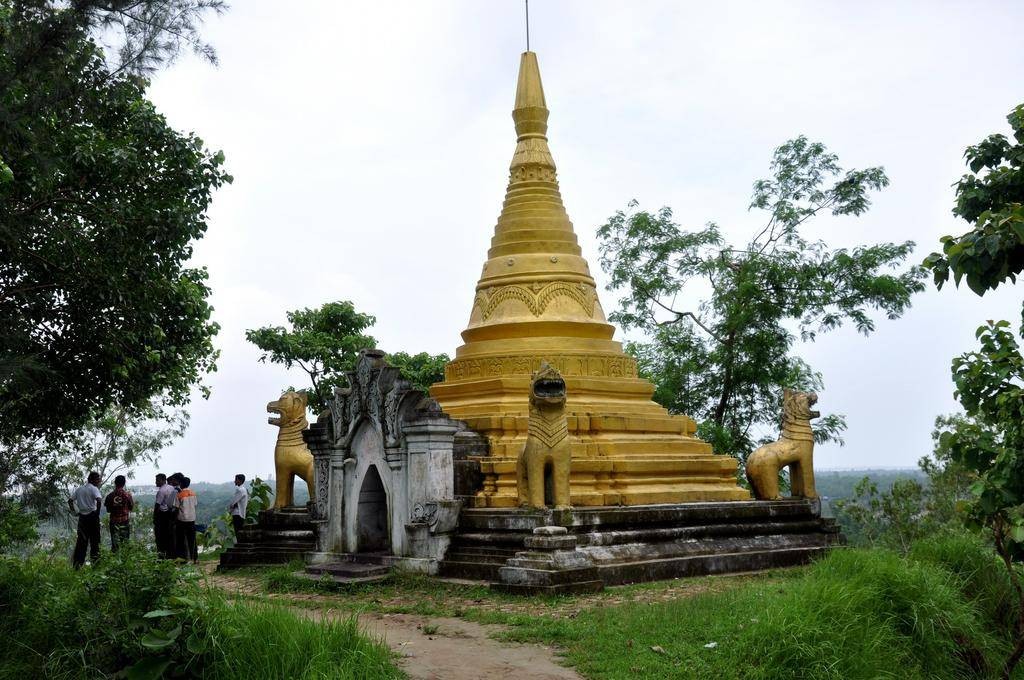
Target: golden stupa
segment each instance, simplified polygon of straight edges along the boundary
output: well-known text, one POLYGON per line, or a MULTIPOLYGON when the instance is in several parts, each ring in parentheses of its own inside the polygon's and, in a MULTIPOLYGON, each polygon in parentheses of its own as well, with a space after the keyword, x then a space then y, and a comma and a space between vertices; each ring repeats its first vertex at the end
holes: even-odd
POLYGON ((430 389, 446 413, 489 437, 490 454, 481 461, 485 484, 474 500, 477 507, 512 507, 517 505, 516 462, 527 437, 530 375, 544 360, 558 369, 566 381, 568 427, 572 440, 571 488, 573 506, 629 505, 745 499, 750 495, 736 484, 736 461, 732 457, 714 455, 710 445, 696 438, 693 419, 671 414, 650 399, 655 387, 637 376, 636 363, 613 338, 614 328, 605 318, 593 280, 564 207, 546 134, 548 114, 535 52, 522 53, 513 118, 518 137, 506 195, 479 282, 463 344, 445 370, 445 379, 430 389))

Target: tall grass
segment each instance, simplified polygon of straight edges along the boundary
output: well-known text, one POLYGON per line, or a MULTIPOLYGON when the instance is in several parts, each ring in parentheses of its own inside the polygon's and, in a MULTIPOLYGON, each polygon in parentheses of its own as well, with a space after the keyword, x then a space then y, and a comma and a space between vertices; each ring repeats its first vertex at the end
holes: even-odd
POLYGON ((369 679, 401 677, 386 646, 364 636, 354 621, 312 621, 283 608, 269 605, 237 603, 203 591, 194 584, 194 572, 157 559, 148 551, 132 548, 104 557, 98 565, 75 573, 64 561, 38 556, 26 560, 0 559, 0 679, 38 677, 59 679, 122 677, 118 673, 141 662, 172 665, 166 669, 176 677, 228 678, 369 679), (152 631, 175 631, 166 646, 154 649, 152 631), (157 616, 143 617, 149 611, 157 616))
POLYGON ((920 545, 916 557, 905 558, 885 550, 837 550, 808 569, 778 580, 761 581, 733 590, 667 602, 635 604, 585 611, 574 619, 518 619, 508 636, 514 640, 552 642, 565 648, 567 659, 589 678, 738 678, 753 679, 810 678, 900 678, 986 678, 996 673, 1009 645, 1002 623, 1008 588, 999 584, 987 548, 967 539, 945 539, 920 545))
POLYGON ((202 677, 212 680, 234 680, 240 677, 308 680, 328 678, 340 680, 398 678, 403 676, 392 664, 390 651, 380 642, 371 640, 360 631, 355 618, 308 620, 280 607, 263 604, 243 604, 216 600, 211 606, 203 625, 201 644, 210 650, 204 657, 202 677))

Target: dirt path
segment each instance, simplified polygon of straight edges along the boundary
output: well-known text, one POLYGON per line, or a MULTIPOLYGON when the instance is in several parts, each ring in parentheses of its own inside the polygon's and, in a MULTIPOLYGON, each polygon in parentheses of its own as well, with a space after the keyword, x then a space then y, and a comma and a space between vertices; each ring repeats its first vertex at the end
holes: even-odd
MULTIPOLYGON (((399 655, 398 665, 414 680, 476 680, 482 678, 519 678, 535 680, 581 680, 574 670, 556 664, 554 649, 538 645, 503 643, 488 637, 502 626, 479 624, 455 618, 445 618, 400 614, 363 613, 359 617, 359 625, 372 637, 381 639, 399 655)), ((346 611, 302 609, 297 611, 310 618, 348 617, 352 614, 346 611)))
MULTIPOLYGON (((512 677, 527 680, 581 680, 581 676, 571 669, 558 665, 554 648, 538 645, 499 642, 489 636, 505 628, 499 625, 485 625, 458 618, 363 611, 358 613, 359 626, 371 637, 383 640, 399 657, 397 663, 412 680, 470 680, 512 677)), ((348 618, 354 613, 351 606, 334 608, 330 597, 306 593, 262 595, 292 609, 298 614, 314 620, 325 618, 348 618), (315 602, 319 607, 310 608, 315 602)), ((261 594, 259 579, 253 576, 218 573, 206 568, 210 584, 233 594, 250 595, 261 594)), ((482 604, 468 599, 464 604, 482 604)))
POLYGON ((554 618, 573 618, 583 611, 597 607, 667 601, 730 588, 749 579, 772 578, 770 574, 735 575, 667 581, 647 586, 611 588, 597 594, 556 600, 533 598, 510 598, 479 592, 479 584, 432 581, 394 584, 352 593, 296 592, 267 593, 259 575, 250 573, 214 572, 211 565, 204 569, 208 585, 235 595, 256 597, 288 607, 300 615, 313 619, 358 617, 359 625, 371 636, 383 640, 399 656, 398 665, 413 679, 469 680, 510 677, 542 680, 581 679, 575 670, 558 665, 556 648, 532 644, 505 643, 490 637, 506 628, 497 624, 482 624, 462 618, 458 612, 488 612, 499 615, 540 616, 554 618))

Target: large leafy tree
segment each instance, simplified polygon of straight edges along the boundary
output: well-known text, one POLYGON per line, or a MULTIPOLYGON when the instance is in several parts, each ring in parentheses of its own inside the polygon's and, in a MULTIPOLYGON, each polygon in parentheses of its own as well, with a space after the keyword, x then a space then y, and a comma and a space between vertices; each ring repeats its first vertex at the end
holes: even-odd
MULTIPOLYGON (((873 310, 895 320, 908 308, 912 295, 924 289, 919 266, 897 271, 914 246, 913 242, 879 244, 838 250, 802 235, 807 222, 823 212, 842 217, 862 215, 870 206, 869 194, 889 184, 882 168, 844 170, 823 145, 799 136, 776 149, 771 165, 772 177, 755 182, 750 208, 766 213, 765 225, 744 244, 730 245, 714 222, 691 232, 674 223, 671 208, 647 213, 631 202, 628 210, 618 212, 598 230, 602 267, 611 277, 609 288, 625 292, 612 319, 626 328, 644 330, 648 340, 627 346, 637 356, 640 370, 657 385, 656 399, 672 411, 690 414, 700 423, 699 433, 719 451, 745 458, 757 442, 754 426, 778 423, 782 387, 821 389, 821 376, 791 352, 797 335, 806 342, 849 321, 865 335, 874 330, 873 310)), ((845 425, 840 416, 828 416, 816 424, 818 440, 837 439, 845 425)))
MULTIPOLYGON (((291 311, 286 314, 290 327, 272 326, 246 331, 246 338, 264 352, 259 361, 281 364, 288 368, 295 366, 304 371, 310 380, 311 388, 307 390, 308 404, 314 413, 322 412, 327 406, 335 388, 347 386, 345 374, 354 368, 360 350, 376 347, 376 339, 365 333, 376 321, 375 317, 358 312, 350 301, 325 303, 320 308, 291 311)), ((444 367, 450 359, 446 356, 423 353, 412 355, 405 352, 398 352, 388 356, 389 362, 400 369, 403 376, 419 389, 427 390, 430 385, 443 379, 444 367)))
POLYGON ((211 341, 218 328, 211 318, 205 270, 187 265, 194 243, 206 230, 206 213, 214 190, 230 178, 222 169, 223 155, 209 152, 195 135, 175 132, 145 97, 146 82, 139 74, 171 58, 185 45, 209 52, 194 31, 201 11, 220 5, 189 0, 90 1, 0 0, 0 325, 0 447, 9 448, 37 437, 60 438, 111 407, 142 411, 156 395, 181 405, 204 373, 213 369, 216 353, 211 341), (120 41, 119 60, 108 57, 94 36, 120 41))
MULTIPOLYGON (((957 397, 970 419, 955 423, 941 437, 952 458, 978 478, 972 486, 973 500, 966 509, 971 523, 988 531, 1003 562, 1018 596, 1017 618, 1014 627, 1015 645, 1003 668, 1003 678, 1010 678, 1024 654, 1024 586, 1020 569, 1024 556, 1024 357, 1009 321, 990 321, 976 330, 980 348, 953 359, 952 368, 957 397)), ((1014 282, 1024 266, 1024 103, 1008 114, 1015 144, 1001 134, 992 135, 964 152, 971 172, 957 182, 954 214, 970 222, 971 229, 959 237, 944 236, 942 253, 931 253, 924 264, 932 269, 939 289, 952 276, 957 286, 963 279, 978 296, 1007 282, 1014 282)))

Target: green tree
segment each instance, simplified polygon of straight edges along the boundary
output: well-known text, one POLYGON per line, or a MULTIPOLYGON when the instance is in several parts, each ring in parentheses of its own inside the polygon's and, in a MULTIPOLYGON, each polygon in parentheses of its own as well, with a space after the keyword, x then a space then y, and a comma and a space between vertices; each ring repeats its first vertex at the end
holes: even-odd
POLYGON ((295 365, 306 373, 312 386, 307 392, 309 408, 317 414, 326 408, 335 387, 345 387, 345 373, 353 368, 361 349, 376 347, 376 339, 363 333, 376 322, 375 317, 358 312, 350 301, 327 303, 316 309, 307 308, 286 313, 290 328, 279 326, 265 327, 246 331, 246 339, 263 351, 258 361, 280 364, 290 369, 295 365))
POLYGON ((206 212, 214 190, 231 179, 222 169, 223 155, 210 153, 196 136, 176 133, 145 97, 146 81, 137 74, 170 59, 186 44, 208 52, 194 31, 200 14, 220 3, 168 0, 57 3, 44 0, 0 0, 0 329, 0 457, 42 436, 53 440, 84 425, 92 415, 113 406, 142 412, 157 395, 173 405, 183 404, 203 374, 213 369, 216 354, 211 341, 219 326, 211 320, 206 270, 187 266, 195 242, 206 231, 206 212), (120 41, 121 62, 108 59, 94 36, 120 41))
MULTIPOLYGON (((90 418, 86 425, 58 445, 58 458, 62 461, 63 483, 68 494, 83 482, 89 472, 95 471, 100 474, 103 486, 111 486, 115 476, 122 473, 131 478, 133 469, 140 464, 156 464, 161 451, 185 433, 189 418, 184 410, 164 410, 155 402, 149 409, 139 412, 113 407, 90 418)), ((64 497, 59 502, 63 506, 64 497)))
MULTIPOLYGON (((957 396, 969 419, 958 423, 940 436, 952 459, 978 478, 971 486, 973 498, 965 507, 970 524, 988 531, 996 551, 1007 570, 1018 599, 1014 649, 1004 664, 1003 677, 1008 679, 1024 654, 1024 585, 1021 574, 1021 563, 1024 558, 1024 356, 1008 321, 990 321, 976 330, 980 348, 953 359, 952 370, 957 396)), ((1024 104, 1015 108, 1008 117, 1016 144, 996 133, 964 152, 971 172, 957 183, 954 214, 973 224, 971 230, 959 237, 942 237, 943 254, 933 253, 925 260, 939 288, 952 276, 957 286, 963 278, 978 296, 1008 281, 1014 282, 1024 263, 1024 104)))
POLYGON ((944 253, 932 253, 924 261, 925 266, 932 270, 936 286, 940 289, 952 274, 956 286, 965 279, 969 288, 980 296, 1007 281, 1014 282, 1024 267, 1024 104, 1020 104, 1007 117, 1016 144, 1001 134, 991 135, 977 145, 968 147, 964 154, 971 172, 963 176, 956 185, 956 203, 952 214, 971 223, 972 229, 958 237, 945 236, 940 239, 944 253))
MULTIPOLYGON (((347 386, 346 372, 352 370, 361 350, 376 347, 376 338, 364 333, 376 322, 375 317, 358 312, 350 301, 325 303, 321 308, 296 310, 286 314, 291 329, 277 326, 246 330, 246 338, 264 352, 258 360, 302 369, 310 379, 311 389, 307 390, 309 407, 316 414, 326 409, 335 388, 347 386)), ((404 351, 388 355, 388 363, 399 368, 403 377, 408 380, 418 389, 427 390, 430 385, 443 379, 445 366, 450 359, 446 354, 432 355, 427 353, 409 354, 404 351)))
MULTIPOLYGON (((699 433, 719 451, 744 459, 757 443, 751 427, 778 423, 782 388, 822 389, 822 376, 793 354, 794 328, 805 342, 849 322, 866 335, 876 327, 870 312, 877 309, 893 320, 909 307, 911 295, 924 289, 920 266, 894 272, 913 249, 913 242, 879 244, 848 249, 831 249, 823 242, 806 239, 801 232, 808 220, 825 211, 835 216, 860 216, 870 207, 869 194, 889 184, 883 169, 844 170, 823 145, 799 136, 776 149, 771 165, 772 177, 755 182, 750 208, 766 212, 766 223, 745 245, 729 246, 714 222, 695 232, 681 229, 667 206, 655 213, 638 210, 635 200, 598 229, 602 267, 610 276, 609 289, 625 291, 612 318, 624 328, 645 331, 647 341, 628 345, 644 375, 657 385, 656 399, 673 412, 691 414, 700 424, 699 433)), ((815 433, 819 441, 838 440, 846 422, 835 414, 817 421, 815 433)))
POLYGON ((927 490, 916 480, 907 478, 895 480, 887 491, 880 492, 876 483, 866 476, 854 487, 854 496, 836 501, 837 514, 851 541, 858 545, 880 545, 898 550, 906 555, 913 542, 929 535, 932 525, 923 518, 927 490))
POLYGON ((427 392, 434 383, 443 381, 445 366, 451 361, 447 354, 434 355, 424 352, 413 355, 403 352, 397 352, 388 355, 387 359, 390 364, 400 369, 402 377, 409 381, 417 389, 427 392))
POLYGON ((957 508, 971 498, 971 487, 977 479, 976 475, 953 458, 950 441, 942 436, 947 431, 979 426, 977 422, 961 414, 937 416, 932 434, 933 448, 932 454, 919 459, 918 466, 927 475, 928 484, 924 512, 935 526, 952 526, 960 524, 961 518, 957 508))

